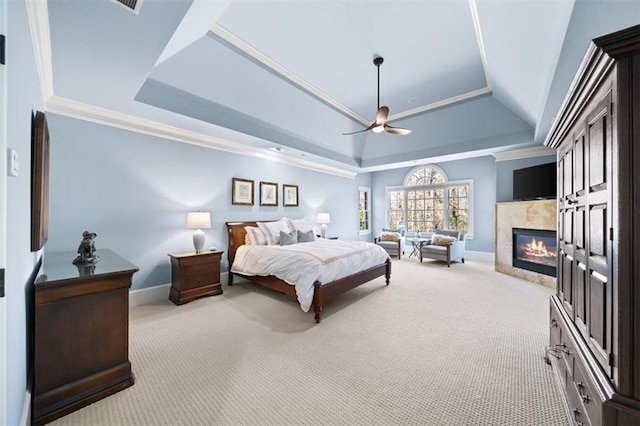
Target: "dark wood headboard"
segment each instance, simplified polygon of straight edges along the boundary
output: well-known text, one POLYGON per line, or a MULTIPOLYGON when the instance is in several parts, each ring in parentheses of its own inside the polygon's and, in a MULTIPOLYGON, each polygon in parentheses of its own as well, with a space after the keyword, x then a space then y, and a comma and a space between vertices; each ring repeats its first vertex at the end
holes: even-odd
MULTIPOLYGON (((257 226, 257 221, 245 221, 243 222, 226 222, 228 234, 228 248, 227 252, 229 264, 229 269, 230 269, 234 261, 237 248, 245 244, 245 239, 246 233, 245 226, 257 226)), ((262 222, 275 222, 272 220, 259 221, 262 222)))

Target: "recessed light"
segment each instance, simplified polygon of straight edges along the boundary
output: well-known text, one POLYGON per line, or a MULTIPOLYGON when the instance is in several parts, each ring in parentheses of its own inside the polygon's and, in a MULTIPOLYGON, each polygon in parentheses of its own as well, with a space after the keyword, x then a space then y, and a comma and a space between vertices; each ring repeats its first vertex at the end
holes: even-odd
POLYGON ((274 147, 271 149, 277 152, 282 152, 284 151, 283 148, 279 147, 274 147))
POLYGON ((410 104, 412 104, 417 102, 421 99, 419 97, 415 96, 411 97, 406 101, 410 104))

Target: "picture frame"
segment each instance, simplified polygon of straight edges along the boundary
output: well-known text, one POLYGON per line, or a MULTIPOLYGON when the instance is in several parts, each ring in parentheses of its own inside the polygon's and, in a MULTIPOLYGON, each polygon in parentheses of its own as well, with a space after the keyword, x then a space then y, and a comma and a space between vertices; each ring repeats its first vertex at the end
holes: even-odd
POLYGON ((254 181, 245 179, 237 178, 232 178, 232 205, 241 205, 254 206, 254 181))
POLYGON ((261 181, 260 184, 260 206, 278 206, 278 185, 277 183, 261 181))
POLYGON ((299 206, 298 193, 298 185, 287 184, 283 184, 283 206, 299 206))
POLYGON ((31 252, 39 251, 45 245, 48 240, 49 214, 49 173, 50 151, 50 138, 45 112, 37 111, 34 117, 32 115, 31 172, 31 252))

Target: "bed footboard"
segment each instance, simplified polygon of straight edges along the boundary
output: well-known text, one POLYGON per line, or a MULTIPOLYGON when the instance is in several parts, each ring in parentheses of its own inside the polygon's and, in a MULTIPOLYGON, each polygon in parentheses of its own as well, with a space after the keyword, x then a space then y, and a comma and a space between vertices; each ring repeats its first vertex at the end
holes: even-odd
POLYGON ((391 272, 391 262, 389 258, 385 263, 368 269, 341 279, 322 285, 317 280, 314 284, 314 293, 313 304, 316 324, 321 322, 321 315, 324 303, 330 300, 338 295, 370 281, 380 276, 385 275, 386 285, 389 285, 391 272))

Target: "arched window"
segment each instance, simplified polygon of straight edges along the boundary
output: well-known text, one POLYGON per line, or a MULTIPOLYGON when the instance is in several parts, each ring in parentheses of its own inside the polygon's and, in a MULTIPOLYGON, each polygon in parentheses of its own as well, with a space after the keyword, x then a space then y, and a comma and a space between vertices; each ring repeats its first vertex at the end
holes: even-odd
POLYGON ((414 186, 433 185, 445 183, 447 181, 447 177, 444 171, 436 166, 430 165, 428 166, 421 166, 413 168, 407 175, 404 182, 404 186, 414 186))
POLYGON ((472 234, 472 180, 456 181, 449 181, 447 176, 443 169, 434 165, 417 166, 410 170, 405 177, 402 187, 395 187, 387 188, 387 210, 388 226, 394 228, 403 228, 409 231, 417 231, 425 233, 431 233, 436 229, 454 229, 467 233, 470 238, 472 234))

